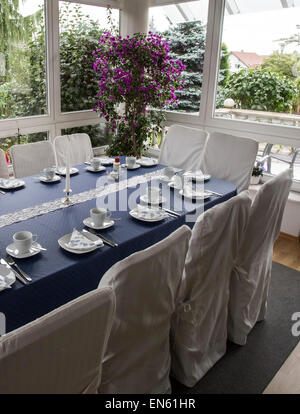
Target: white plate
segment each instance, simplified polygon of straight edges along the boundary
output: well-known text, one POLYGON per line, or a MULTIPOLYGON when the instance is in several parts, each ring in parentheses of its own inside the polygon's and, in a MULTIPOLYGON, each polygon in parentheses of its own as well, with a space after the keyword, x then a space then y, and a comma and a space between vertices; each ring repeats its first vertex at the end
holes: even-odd
POLYGON ((57 175, 56 174, 52 180, 47 179, 45 176, 38 177, 41 179, 39 180, 45 183, 52 183, 57 182, 61 180, 61 177, 57 175))
POLYGON ((141 167, 141 165, 137 164, 136 164, 132 167, 129 168, 126 163, 124 164, 122 164, 123 169, 124 168, 127 168, 129 170, 135 170, 141 167))
MULTIPOLYGON (((15 274, 12 270, 8 268, 4 265, 0 264, 0 276, 3 277, 7 285, 11 286, 16 280, 15 274)), ((0 291, 6 290, 6 288, 2 287, 0 287, 0 291)))
POLYGON ((5 184, 2 183, 1 178, 0 180, 0 188, 5 190, 9 190, 14 189, 21 187, 25 185, 25 182, 22 180, 14 179, 4 180, 5 184))
POLYGON ((106 229, 111 227, 115 224, 114 220, 108 220, 104 222, 102 226, 96 226, 92 221, 91 217, 89 217, 83 220, 83 224, 88 227, 97 230, 101 230, 106 229))
POLYGON ((211 179, 211 175, 207 174, 200 175, 194 172, 186 172, 182 175, 185 177, 191 178, 193 181, 200 182, 205 182, 211 179))
POLYGON ((192 199, 195 200, 204 200, 212 197, 212 194, 208 193, 204 191, 202 192, 198 192, 198 193, 187 191, 181 190, 180 189, 179 194, 186 198, 192 199))
POLYGON ((66 251, 77 254, 83 254, 91 252, 103 246, 103 241, 98 237, 97 236, 90 233, 84 233, 84 236, 94 242, 102 242, 97 245, 91 247, 87 249, 83 249, 79 250, 77 249, 73 249, 67 246, 69 242, 72 235, 72 233, 71 233, 61 237, 58 241, 58 243, 62 249, 66 250, 66 251))
POLYGON ((155 205, 159 205, 165 203, 167 201, 166 198, 161 196, 158 200, 149 200, 149 198, 147 194, 146 195, 140 196, 140 199, 143 203, 148 204, 155 205))
MULTIPOLYGON (((58 174, 64 176, 66 175, 66 168, 64 167, 62 168, 57 169, 56 174, 58 174)), ((70 175, 73 175, 78 173, 80 171, 77 168, 73 167, 71 168, 70 169, 70 175)))
POLYGON ((168 217, 167 213, 163 212, 165 211, 156 212, 156 210, 150 209, 145 210, 144 214, 136 208, 132 210, 128 213, 134 218, 142 221, 149 222, 158 222, 163 220, 168 217))
POLYGON ((136 163, 139 164, 144 167, 152 167, 158 165, 158 160, 152 158, 142 157, 142 158, 137 160, 136 163))
POLYGON ((29 252, 23 253, 17 253, 17 251, 14 243, 10 244, 6 249, 6 252, 13 257, 19 259, 28 258, 36 255, 40 253, 40 250, 39 250, 42 246, 38 243, 37 242, 33 242, 32 247, 36 248, 34 249, 30 249, 29 252))
POLYGON ((92 172, 98 173, 99 172, 104 171, 107 169, 103 166, 101 166, 97 169, 96 170, 94 169, 90 166, 86 167, 86 170, 92 172))

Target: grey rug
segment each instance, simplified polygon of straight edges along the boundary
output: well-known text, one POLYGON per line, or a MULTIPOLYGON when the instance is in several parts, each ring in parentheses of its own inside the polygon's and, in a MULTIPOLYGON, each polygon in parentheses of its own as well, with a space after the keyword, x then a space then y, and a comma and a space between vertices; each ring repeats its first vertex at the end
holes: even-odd
POLYGON ((173 380, 172 385, 173 394, 261 394, 298 343, 299 338, 293 337, 291 331, 292 324, 291 317, 293 313, 300 312, 300 272, 273 262, 272 278, 266 320, 257 324, 248 337, 248 341, 244 348, 228 342, 228 349, 226 354, 205 376, 195 387, 189 389, 173 380))

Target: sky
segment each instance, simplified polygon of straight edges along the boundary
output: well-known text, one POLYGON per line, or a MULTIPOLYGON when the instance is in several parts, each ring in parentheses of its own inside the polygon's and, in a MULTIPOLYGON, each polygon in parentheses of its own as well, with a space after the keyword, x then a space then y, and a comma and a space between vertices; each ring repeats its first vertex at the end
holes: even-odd
MULTIPOLYGON (((280 42, 276 41, 281 38, 289 36, 297 32, 296 25, 300 23, 300 7, 286 9, 280 8, 264 11, 231 15, 225 15, 224 21, 223 40, 227 45, 230 51, 237 51, 254 52, 264 55, 268 55, 277 50, 280 50, 280 42)), ((168 15, 175 23, 182 21, 182 17, 174 5, 161 7, 154 7, 150 9, 150 18, 153 16, 156 28, 161 31, 167 30, 169 23, 165 16, 168 15)), ((201 0, 182 4, 182 6, 190 18, 200 19, 205 23, 207 22, 208 4, 208 0, 201 0)), ((103 23, 106 13, 105 8, 93 6, 88 6, 82 5, 84 12, 103 23)), ((33 14, 37 9, 39 4, 43 4, 43 0, 26 0, 21 6, 20 10, 23 15, 33 14)), ((259 0, 251 3, 256 6, 256 10, 262 9, 264 4, 270 6, 273 2, 278 8, 278 0, 259 0)), ((294 44, 286 48, 284 52, 289 53, 297 49, 300 54, 300 47, 294 44)), ((247 4, 247 0, 239 0, 242 6, 242 3, 247 4)))

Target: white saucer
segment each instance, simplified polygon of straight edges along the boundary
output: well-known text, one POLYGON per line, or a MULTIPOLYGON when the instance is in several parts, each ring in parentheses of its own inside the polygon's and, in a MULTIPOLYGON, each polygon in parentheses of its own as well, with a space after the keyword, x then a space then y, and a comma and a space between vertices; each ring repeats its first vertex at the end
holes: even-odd
POLYGON ((91 217, 89 217, 83 220, 83 224, 88 227, 97 230, 103 230, 111 227, 115 224, 114 220, 108 220, 104 222, 102 226, 96 226, 92 221, 91 217))
POLYGON ((179 193, 181 195, 186 198, 187 198, 195 200, 204 200, 212 197, 212 194, 208 193, 204 191, 200 192, 197 193, 188 191, 180 190, 179 193))
POLYGON ((91 172, 95 172, 96 173, 101 172, 106 170, 106 167, 102 166, 101 165, 98 169, 94 169, 90 166, 86 167, 86 170, 91 172))
MULTIPOLYGON (((4 265, 0 264, 0 277, 4 278, 4 280, 8 286, 11 286, 16 280, 15 274, 12 270, 8 268, 4 265)), ((0 287, 0 291, 6 290, 6 288, 2 287, 0 287)))
POLYGON ((168 183, 168 185, 169 187, 174 189, 175 190, 180 190, 183 188, 176 186, 175 185, 174 181, 172 181, 168 183))
POLYGON ((148 208, 149 209, 145 209, 145 212, 138 211, 138 208, 136 208, 132 210, 128 213, 134 218, 142 221, 149 222, 158 222, 163 220, 168 217, 167 213, 166 213, 162 210, 158 212, 156 210, 148 208))
POLYGON ((94 242, 99 242, 99 245, 96 245, 86 249, 77 250, 79 249, 73 249, 67 246, 69 242, 72 235, 72 233, 71 233, 61 237, 58 241, 58 243, 62 249, 75 254, 83 254, 91 252, 95 250, 104 245, 102 239, 91 233, 84 233, 84 236, 94 242))
POLYGON ((196 173, 192 172, 187 172, 182 175, 189 178, 196 182, 205 182, 211 179, 211 175, 207 174, 200 175, 196 173))
POLYGON ((61 180, 61 177, 59 175, 55 175, 53 179, 51 180, 48 179, 44 176, 40 176, 39 178, 41 179, 39 180, 45 183, 52 183, 57 182, 61 180))
POLYGON ((10 179, 4 180, 7 185, 6 184, 4 185, 3 186, 2 181, 0 178, 0 188, 4 190, 10 190, 14 189, 19 188, 25 185, 25 182, 22 180, 14 179, 10 179))
MULTIPOLYGON (((56 174, 63 176, 67 175, 66 174, 66 168, 64 167, 60 168, 59 167, 56 171, 56 174)), ((73 175, 78 173, 80 171, 77 168, 73 167, 71 168, 70 169, 70 175, 73 175)))
POLYGON ((137 164, 136 164, 132 167, 129 168, 126 163, 124 164, 122 164, 123 169, 124 168, 127 168, 129 170, 135 170, 141 167, 141 165, 137 164))
POLYGON ((136 163, 139 164, 144 167, 152 167, 158 165, 158 160, 153 158, 143 157, 142 158, 137 160, 136 163))
POLYGON ((172 178, 167 177, 169 176, 162 175, 155 178, 157 178, 157 179, 163 182, 168 183, 172 181, 172 178))
POLYGON ((165 203, 167 201, 166 198, 161 196, 158 200, 150 200, 147 194, 140 196, 140 199, 143 203, 153 205, 159 205, 165 203))
MULTIPOLYGON (((14 243, 13 243, 6 247, 6 252, 13 257, 16 258, 20 259, 27 258, 34 256, 40 253, 40 250, 36 250, 30 249, 28 252, 24 253, 16 253, 16 248, 14 243)), ((39 243, 35 242, 33 242, 32 245, 33 248, 39 249, 42 247, 39 243)))
MULTIPOLYGON (((115 160, 113 159, 115 158, 102 158, 98 157, 96 158, 100 158, 101 164, 105 166, 108 166, 113 164, 115 160)), ((90 161, 86 161, 85 164, 87 165, 91 165, 91 162, 90 161)))

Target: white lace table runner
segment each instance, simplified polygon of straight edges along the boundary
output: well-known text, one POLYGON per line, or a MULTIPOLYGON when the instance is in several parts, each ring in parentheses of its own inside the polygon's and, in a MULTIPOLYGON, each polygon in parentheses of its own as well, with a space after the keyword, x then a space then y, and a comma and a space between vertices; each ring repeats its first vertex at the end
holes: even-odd
MULTIPOLYGON (((109 194, 123 190, 129 187, 134 187, 139 184, 145 183, 158 176, 161 175, 161 170, 134 177, 117 182, 90 190, 71 196, 70 198, 73 205, 85 202, 96 198, 100 196, 105 196, 109 194)), ((42 215, 61 209, 69 207, 68 205, 64 204, 64 197, 55 200, 7 214, 0 216, 0 228, 19 222, 24 221, 37 216, 42 215)))

